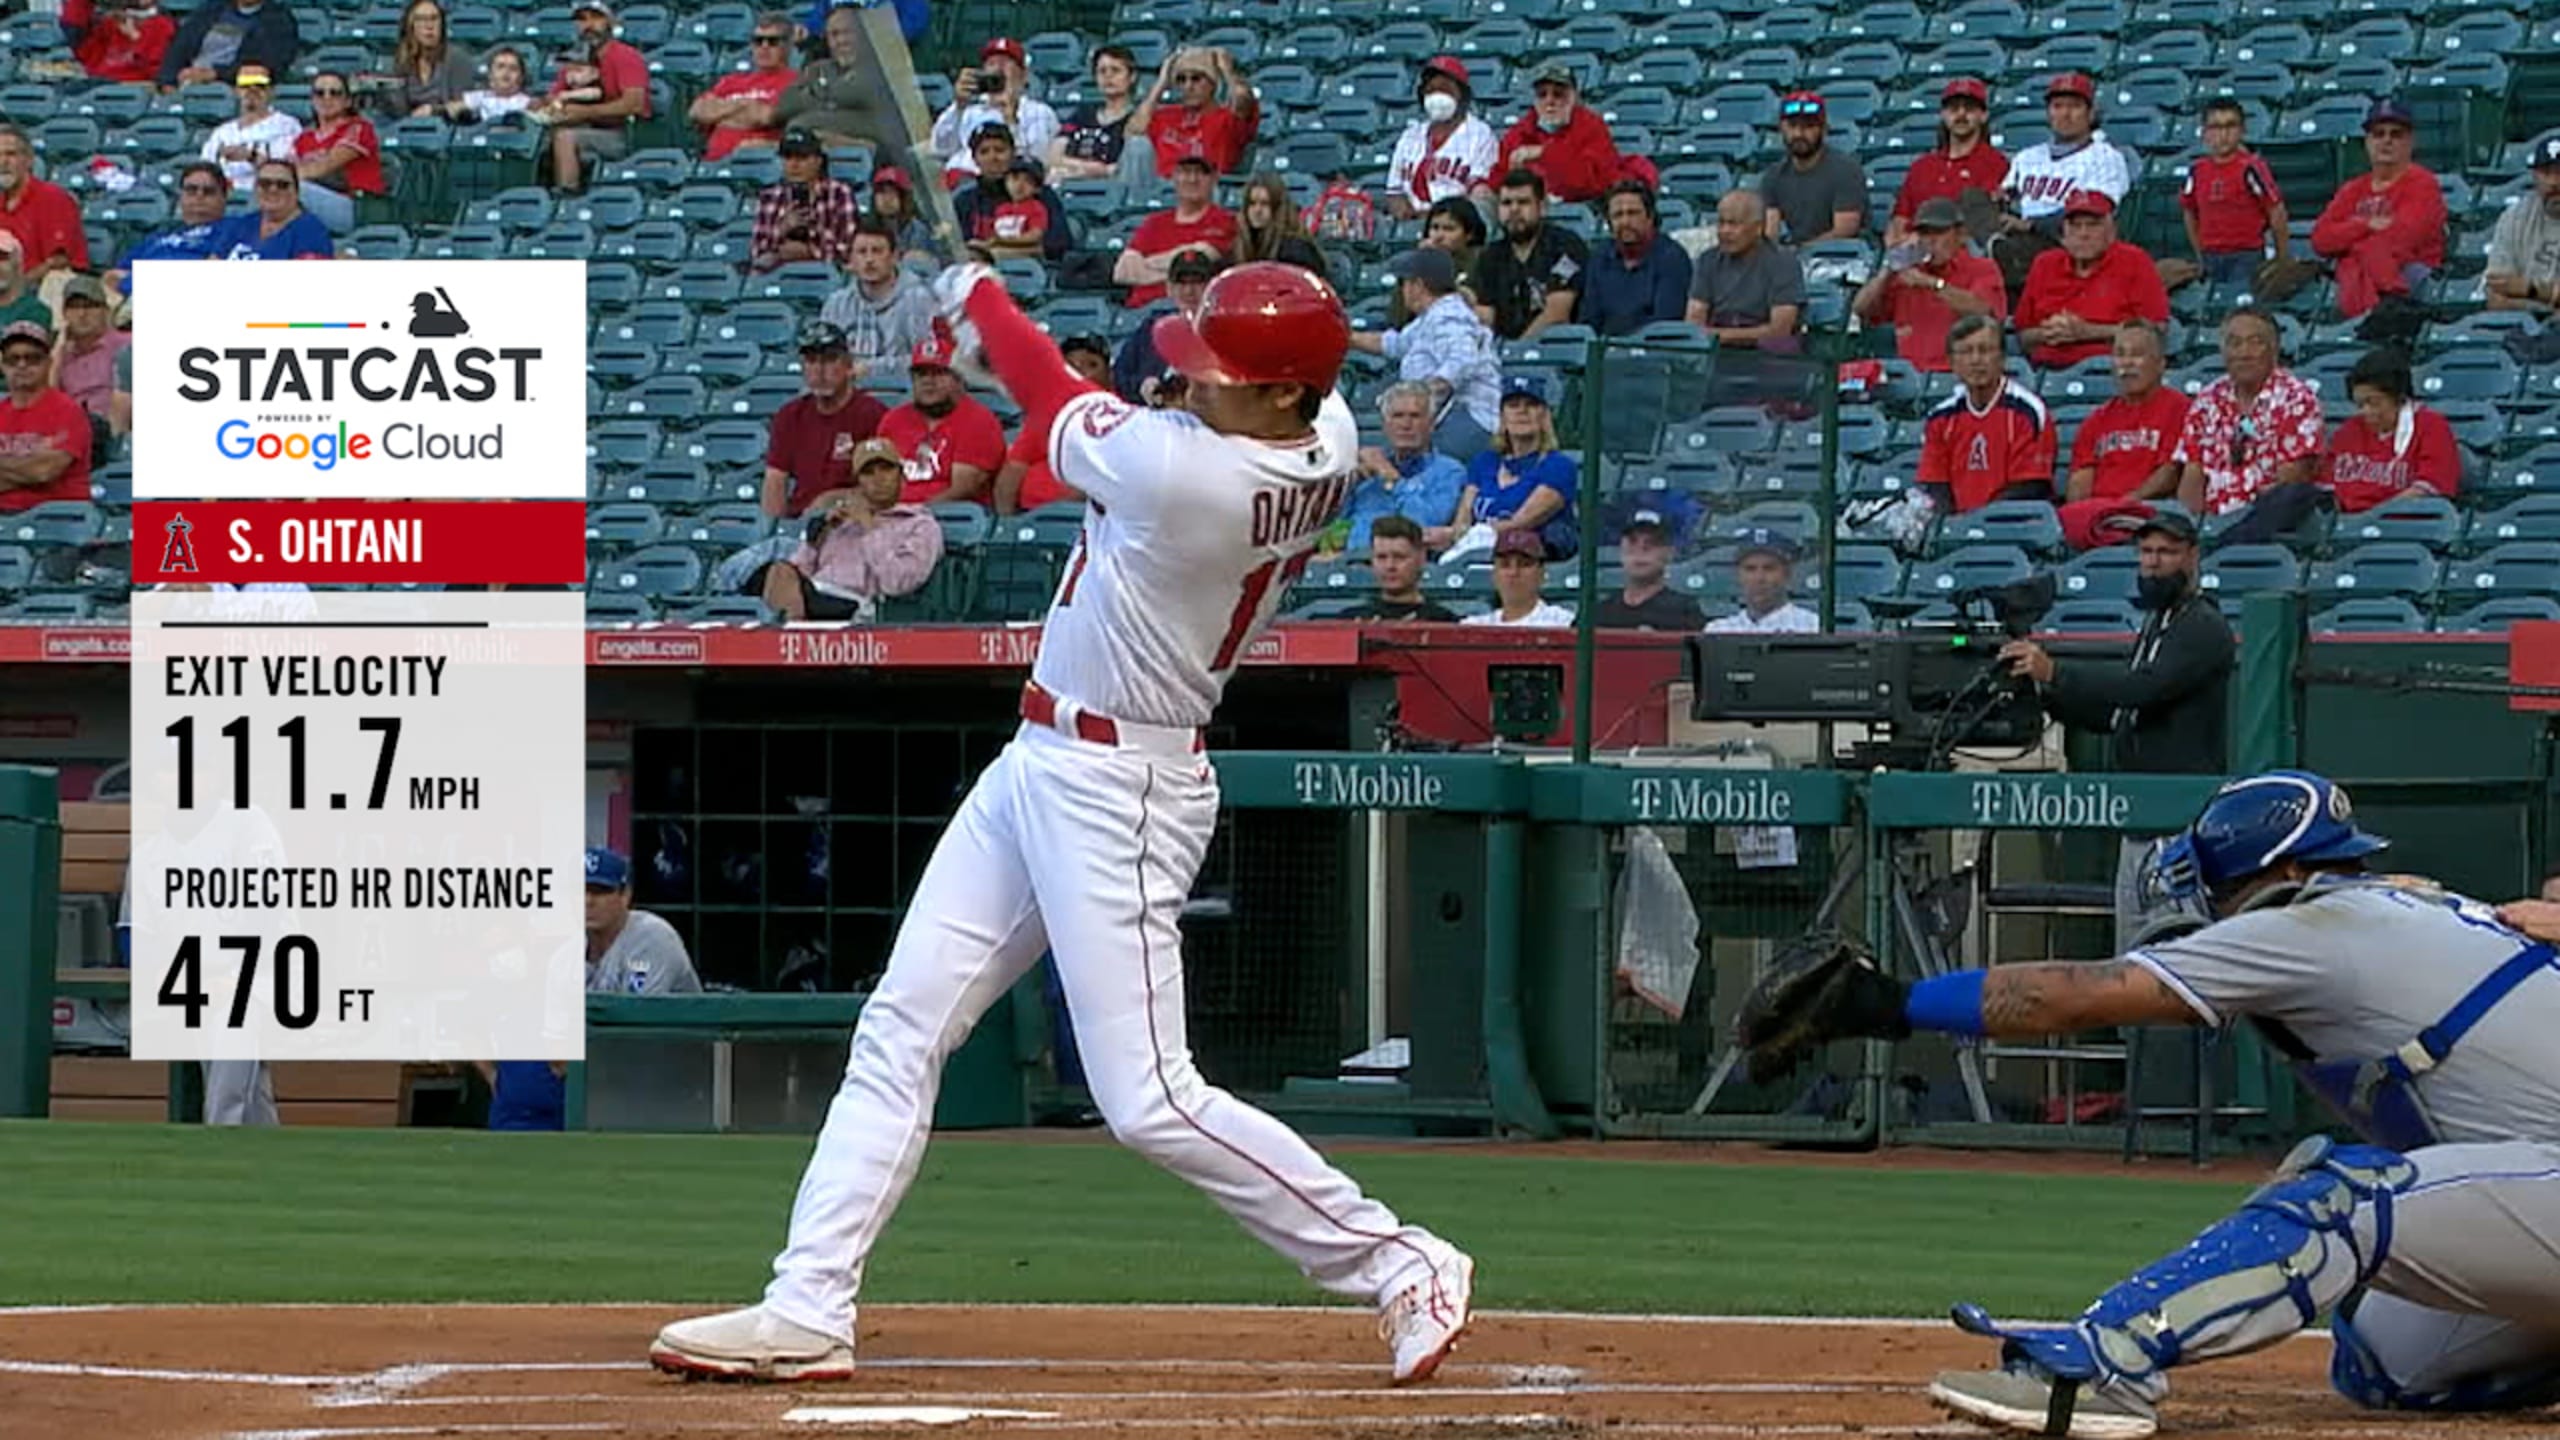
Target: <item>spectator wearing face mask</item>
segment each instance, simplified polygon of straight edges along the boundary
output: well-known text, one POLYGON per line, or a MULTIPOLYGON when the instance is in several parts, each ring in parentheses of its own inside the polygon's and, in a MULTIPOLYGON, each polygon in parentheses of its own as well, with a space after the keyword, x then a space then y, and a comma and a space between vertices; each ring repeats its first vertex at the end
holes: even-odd
POLYGON ((1472 111, 1472 85, 1465 63, 1452 56, 1437 56, 1423 65, 1417 89, 1421 118, 1409 123, 1397 141, 1389 166, 1388 201, 1391 212, 1399 219, 1414 219, 1433 203, 1453 196, 1490 202, 1499 161, 1499 147, 1492 129, 1472 111))

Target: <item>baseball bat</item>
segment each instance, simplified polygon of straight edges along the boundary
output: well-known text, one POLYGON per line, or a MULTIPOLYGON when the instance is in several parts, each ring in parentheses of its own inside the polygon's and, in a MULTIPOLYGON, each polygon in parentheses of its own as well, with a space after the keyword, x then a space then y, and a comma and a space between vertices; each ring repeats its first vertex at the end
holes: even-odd
POLYGON ((932 154, 930 142, 933 118, 925 108, 913 59, 892 6, 871 4, 858 11, 865 39, 863 65, 865 76, 897 121, 889 155, 907 171, 913 182, 913 197, 926 223, 935 255, 946 264, 957 264, 968 258, 952 198, 942 181, 942 162, 932 154))

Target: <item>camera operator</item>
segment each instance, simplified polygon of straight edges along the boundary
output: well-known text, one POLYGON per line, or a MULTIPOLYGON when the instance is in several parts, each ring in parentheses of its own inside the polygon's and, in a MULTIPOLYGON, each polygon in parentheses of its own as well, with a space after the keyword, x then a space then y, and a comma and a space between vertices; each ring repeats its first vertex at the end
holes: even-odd
MULTIPOLYGON (((2012 673, 2034 681, 2046 713, 2066 726, 2107 736, 2105 769, 2116 772, 2220 774, 2227 770, 2227 689, 2236 658, 2231 628, 2200 584, 2200 546, 2196 524, 2181 511, 2157 511, 2138 528, 2137 606, 2146 612, 2128 660, 2056 659, 2032 640, 2011 640, 1999 654, 2012 673)), ((2139 876, 2151 837, 2124 837, 2115 889, 2119 948, 2129 944, 2142 916, 2139 876)))

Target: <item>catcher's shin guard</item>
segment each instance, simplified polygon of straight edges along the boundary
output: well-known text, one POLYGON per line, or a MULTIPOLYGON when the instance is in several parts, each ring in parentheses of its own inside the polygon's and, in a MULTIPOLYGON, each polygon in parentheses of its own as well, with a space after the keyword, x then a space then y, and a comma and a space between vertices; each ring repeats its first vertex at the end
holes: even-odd
POLYGON ((2155 1401, 2166 1389, 2163 1370, 2196 1360, 2246 1353, 2290 1336, 2372 1277, 2390 1250, 2392 1197, 2414 1181, 2416 1170, 2399 1152, 2314 1138, 2297 1147, 2268 1184, 2181 1250, 2150 1265, 2102 1295, 2070 1326, 2002 1327, 1977 1306, 1957 1306, 1954 1321, 1962 1329, 2004 1340, 2004 1360, 2029 1362, 2055 1380, 2048 1434, 2067 1434, 2071 1399, 2082 1382, 2116 1386, 2155 1401), (2369 1240, 2358 1237, 2358 1211, 2370 1211, 2369 1240))

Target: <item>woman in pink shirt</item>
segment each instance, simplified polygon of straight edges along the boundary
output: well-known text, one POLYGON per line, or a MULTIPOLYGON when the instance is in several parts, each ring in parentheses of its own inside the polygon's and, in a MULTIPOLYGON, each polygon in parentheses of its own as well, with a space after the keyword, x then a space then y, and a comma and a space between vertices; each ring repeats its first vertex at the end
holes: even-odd
POLYGON ((294 159, 301 178, 302 205, 337 236, 355 229, 356 196, 384 194, 379 141, 373 123, 355 110, 347 77, 339 72, 321 71, 314 76, 310 89, 315 120, 294 138, 294 159))
POLYGON ((788 560, 767 564, 750 587, 789 620, 867 620, 880 599, 910 594, 927 582, 944 549, 939 522, 926 507, 898 503, 904 480, 904 458, 894 443, 878 437, 863 442, 850 457, 855 486, 825 495, 805 516, 807 538, 788 560))

